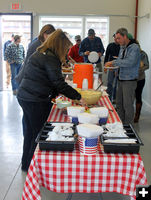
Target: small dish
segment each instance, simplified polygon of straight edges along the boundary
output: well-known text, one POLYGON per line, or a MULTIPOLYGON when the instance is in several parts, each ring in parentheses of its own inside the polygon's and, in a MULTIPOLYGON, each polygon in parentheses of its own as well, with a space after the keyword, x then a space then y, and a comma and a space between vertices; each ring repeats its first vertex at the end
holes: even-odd
POLYGON ((61 109, 64 108, 71 106, 71 102, 67 101, 58 101, 57 104, 57 108, 61 109))

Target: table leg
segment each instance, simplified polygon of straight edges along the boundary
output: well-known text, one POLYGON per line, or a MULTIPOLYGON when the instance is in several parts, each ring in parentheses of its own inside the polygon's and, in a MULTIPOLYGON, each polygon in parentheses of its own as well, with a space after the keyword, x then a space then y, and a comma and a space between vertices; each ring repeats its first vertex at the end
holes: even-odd
POLYGON ((69 193, 67 198, 65 199, 67 200, 71 200, 72 199, 72 195, 74 194, 70 193, 69 193))

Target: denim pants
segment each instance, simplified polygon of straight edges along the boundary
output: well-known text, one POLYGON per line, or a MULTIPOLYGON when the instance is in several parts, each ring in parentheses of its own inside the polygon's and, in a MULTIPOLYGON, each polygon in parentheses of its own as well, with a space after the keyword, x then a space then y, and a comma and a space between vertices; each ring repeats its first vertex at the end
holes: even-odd
POLYGON ((109 95, 110 100, 112 101, 116 99, 116 95, 117 81, 117 76, 116 71, 112 70, 114 71, 110 71, 109 69, 108 75, 107 90, 107 92, 109 95))
POLYGON ((52 105, 51 101, 47 102, 32 102, 24 101, 20 99, 18 99, 18 101, 23 111, 23 121, 24 125, 23 130, 24 140, 23 145, 22 164, 22 169, 27 170, 29 166, 35 150, 37 144, 36 144, 35 140, 39 132, 42 128, 48 117, 52 107, 52 105))
POLYGON ((13 91, 18 89, 18 85, 15 79, 15 78, 18 74, 20 70, 21 66, 21 64, 13 63, 11 65, 10 63, 11 71, 11 79, 12 89, 13 91))

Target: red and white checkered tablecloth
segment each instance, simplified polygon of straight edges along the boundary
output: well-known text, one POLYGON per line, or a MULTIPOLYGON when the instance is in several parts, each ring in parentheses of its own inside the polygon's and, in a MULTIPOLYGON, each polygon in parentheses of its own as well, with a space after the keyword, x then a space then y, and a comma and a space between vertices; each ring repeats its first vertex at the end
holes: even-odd
MULTIPOLYGON (((98 153, 95 155, 89 155, 89 156, 80 154, 77 145, 76 148, 73 152, 47 151, 42 151, 37 147, 32 160, 26 179, 22 196, 22 200, 41 200, 40 191, 40 185, 52 191, 60 193, 73 193, 77 192, 84 193, 112 192, 117 192, 126 195, 130 195, 132 200, 136 199, 136 185, 147 185, 147 181, 144 167, 143 162, 139 154, 107 154, 103 152, 103 149, 99 149, 98 153)), ((63 115, 54 107, 49 117, 48 121, 68 121, 67 116, 63 115)), ((108 99, 106 103, 106 97, 104 97, 100 101, 101 105, 108 105, 110 109, 114 109, 108 99)), ((111 111, 112 116, 110 117, 109 122, 120 121, 120 120, 117 114, 111 111)))
MULTIPOLYGON (((108 108, 109 112, 108 122, 107 123, 121 122, 121 121, 118 115, 110 101, 108 97, 109 96, 102 96, 98 102, 99 107, 100 106, 104 106, 108 108)), ((70 119, 68 115, 64 114, 63 114, 61 109, 57 109, 56 105, 55 104, 52 108, 52 110, 48 118, 48 121, 58 122, 56 121, 63 122, 70 122, 70 119)), ((72 101, 66 98, 63 99, 70 101, 72 101)), ((73 101, 72 104, 74 105, 73 101)))

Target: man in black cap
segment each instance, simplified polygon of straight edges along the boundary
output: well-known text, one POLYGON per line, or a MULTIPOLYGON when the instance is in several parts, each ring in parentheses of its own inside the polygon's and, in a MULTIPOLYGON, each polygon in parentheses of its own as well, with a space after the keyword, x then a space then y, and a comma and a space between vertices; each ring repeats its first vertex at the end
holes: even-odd
POLYGON ((101 57, 103 54, 105 50, 104 49, 104 48, 101 38, 95 36, 95 31, 93 29, 89 29, 88 32, 88 37, 87 37, 82 41, 80 45, 79 52, 80 56, 84 56, 84 62, 89 63, 91 62, 88 60, 88 56, 90 53, 90 52, 94 51, 98 53, 99 57, 98 61, 96 63, 95 61, 96 67, 100 70, 98 71, 102 71, 101 61, 101 57))

